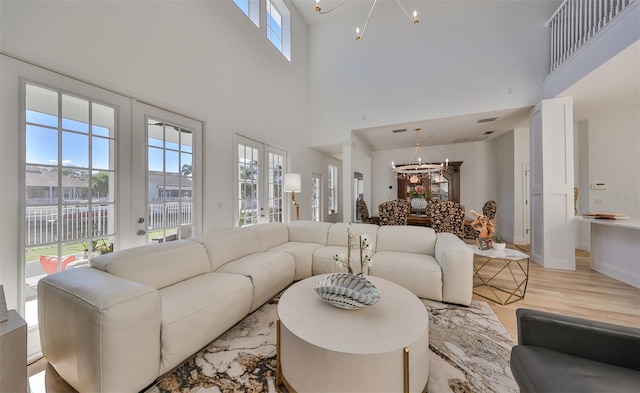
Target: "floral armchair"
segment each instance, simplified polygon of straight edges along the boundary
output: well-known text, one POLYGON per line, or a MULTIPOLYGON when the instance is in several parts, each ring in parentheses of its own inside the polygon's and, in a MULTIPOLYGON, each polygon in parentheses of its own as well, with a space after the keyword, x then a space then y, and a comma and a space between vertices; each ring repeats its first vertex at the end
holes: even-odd
MULTIPOLYGON (((493 200, 488 200, 483 206, 482 210, 482 214, 490 220, 495 220, 497 209, 497 203, 493 200)), ((464 239, 477 239, 479 232, 469 225, 464 227, 464 239)))
POLYGON ((443 232, 447 232, 452 233, 462 239, 464 236, 464 229, 465 207, 458 202, 434 199, 431 203, 429 210, 429 214, 430 224, 436 233, 443 232))
POLYGON ((387 201, 379 205, 379 225, 406 225, 408 216, 410 213, 410 204, 407 200, 401 199, 395 199, 397 200, 387 201))
POLYGON ((362 199, 358 198, 360 199, 357 199, 357 208, 360 215, 363 223, 378 224, 379 220, 379 217, 373 217, 369 216, 369 213, 368 208, 366 202, 362 199))

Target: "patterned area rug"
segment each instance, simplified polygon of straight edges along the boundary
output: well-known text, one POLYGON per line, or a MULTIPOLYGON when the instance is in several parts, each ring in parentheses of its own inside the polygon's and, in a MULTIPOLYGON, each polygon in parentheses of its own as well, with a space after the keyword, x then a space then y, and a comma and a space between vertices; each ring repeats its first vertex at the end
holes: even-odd
MULTIPOLYGON (((428 392, 434 393, 445 392, 517 392, 518 388, 510 372, 509 357, 513 342, 487 303, 475 301, 468 307, 457 306, 422 300, 429 313, 430 357, 428 392)), ((277 305, 279 295, 251 314, 181 366, 159 380, 147 393, 184 392, 202 393, 227 392, 286 392, 285 386, 275 386, 276 360, 275 356, 277 305)))

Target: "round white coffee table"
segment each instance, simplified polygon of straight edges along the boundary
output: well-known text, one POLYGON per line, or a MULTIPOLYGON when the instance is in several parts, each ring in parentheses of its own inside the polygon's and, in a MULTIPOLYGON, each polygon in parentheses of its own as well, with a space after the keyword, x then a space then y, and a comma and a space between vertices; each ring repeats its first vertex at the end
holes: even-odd
POLYGON ((335 307, 321 299, 313 290, 313 286, 326 275, 311 277, 294 284, 282 295, 278 305, 278 375, 289 391, 308 392, 421 392, 425 390, 428 378, 428 314, 423 303, 410 291, 392 282, 372 276, 366 276, 380 291, 381 299, 378 303, 360 310, 346 310, 335 307))

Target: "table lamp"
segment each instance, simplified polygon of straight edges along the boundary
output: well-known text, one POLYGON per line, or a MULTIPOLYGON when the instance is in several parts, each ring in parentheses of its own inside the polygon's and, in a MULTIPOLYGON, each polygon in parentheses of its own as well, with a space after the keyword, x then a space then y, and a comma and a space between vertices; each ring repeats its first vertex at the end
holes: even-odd
POLYGON ((284 189, 285 193, 292 193, 292 202, 294 206, 295 204, 296 210, 296 220, 299 220, 299 206, 295 199, 295 192, 301 192, 301 175, 296 173, 286 173, 284 179, 284 189))

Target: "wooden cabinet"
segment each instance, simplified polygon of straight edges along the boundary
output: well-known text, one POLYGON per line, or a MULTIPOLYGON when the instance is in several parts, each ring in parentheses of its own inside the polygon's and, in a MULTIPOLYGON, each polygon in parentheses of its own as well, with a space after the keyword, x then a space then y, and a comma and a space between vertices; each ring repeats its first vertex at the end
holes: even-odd
MULTIPOLYGON (((449 166, 443 169, 442 174, 443 179, 439 178, 439 173, 434 173, 431 178, 431 183, 429 178, 422 179, 420 184, 428 191, 427 200, 434 198, 460 202, 460 167, 463 161, 449 162, 449 166)), ((409 199, 409 190, 416 185, 411 183, 406 179, 397 178, 397 195, 399 199, 409 199)))

